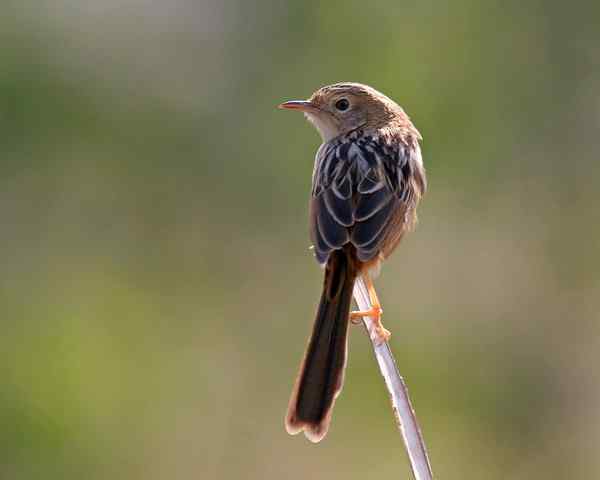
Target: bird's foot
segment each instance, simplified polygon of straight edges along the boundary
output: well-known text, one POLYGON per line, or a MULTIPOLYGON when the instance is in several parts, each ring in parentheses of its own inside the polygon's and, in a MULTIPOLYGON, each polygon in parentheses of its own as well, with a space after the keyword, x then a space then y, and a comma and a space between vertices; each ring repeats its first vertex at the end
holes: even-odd
POLYGON ((350 314, 350 321, 354 324, 359 324, 363 317, 368 317, 372 319, 373 325, 371 336, 377 345, 387 342, 391 335, 389 331, 382 326, 381 318, 383 311, 380 307, 373 307, 369 310, 363 311, 352 311, 350 314))
POLYGON ((379 322, 383 312, 382 308, 376 307, 372 307, 371 309, 363 311, 354 311, 350 312, 350 319, 353 324, 360 324, 363 317, 370 317, 379 322))

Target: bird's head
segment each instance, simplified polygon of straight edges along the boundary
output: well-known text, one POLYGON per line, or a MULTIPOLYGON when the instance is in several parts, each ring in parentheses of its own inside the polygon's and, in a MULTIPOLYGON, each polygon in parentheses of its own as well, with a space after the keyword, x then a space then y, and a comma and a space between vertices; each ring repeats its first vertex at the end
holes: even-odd
POLYGON ((319 132, 324 142, 328 141, 340 135, 346 134, 356 129, 374 130, 387 127, 410 125, 408 118, 400 106, 386 96, 371 87, 357 83, 338 83, 320 88, 307 100, 295 100, 282 103, 278 108, 302 111, 319 132))

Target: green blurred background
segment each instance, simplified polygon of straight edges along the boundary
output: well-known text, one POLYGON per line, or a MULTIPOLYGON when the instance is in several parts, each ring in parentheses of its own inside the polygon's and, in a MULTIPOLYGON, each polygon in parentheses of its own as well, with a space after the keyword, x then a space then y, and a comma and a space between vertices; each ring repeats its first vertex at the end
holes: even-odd
POLYGON ((529 1, 377 2, 260 1, 43 0, 4 2, 0 19, 0 266, 0 479, 155 479, 408 478, 409 469, 368 340, 360 328, 352 328, 346 386, 337 403, 330 435, 319 446, 285 433, 282 419, 319 296, 321 272, 309 253, 306 212, 317 134, 299 115, 275 110, 281 100, 307 97, 317 87, 340 80, 371 83, 403 105, 421 131, 430 189, 420 209, 420 225, 386 265, 378 283, 398 363, 408 384, 438 479, 561 479, 600 476, 599 362, 600 358, 600 143, 600 3, 592 2, 529 1))

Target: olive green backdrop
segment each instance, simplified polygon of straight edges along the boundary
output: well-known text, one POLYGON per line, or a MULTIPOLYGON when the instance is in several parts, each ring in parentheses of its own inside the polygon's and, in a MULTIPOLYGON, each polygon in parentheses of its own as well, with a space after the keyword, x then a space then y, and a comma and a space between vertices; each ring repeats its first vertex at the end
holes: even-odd
POLYGON ((352 328, 346 386, 337 403, 330 435, 319 446, 284 433, 283 417, 319 295, 322 274, 308 250, 307 198, 318 135, 300 116, 274 108, 282 100, 307 97, 317 87, 340 80, 371 83, 403 105, 421 131, 430 189, 420 209, 420 225, 386 265, 378 283, 398 363, 409 386, 438 479, 562 479, 600 476, 600 378, 600 143, 600 3, 592 2, 528 1, 380 2, 260 1, 5 1, 0 26, 0 479, 326 479, 408 478, 409 470, 383 385, 362 328, 352 328))

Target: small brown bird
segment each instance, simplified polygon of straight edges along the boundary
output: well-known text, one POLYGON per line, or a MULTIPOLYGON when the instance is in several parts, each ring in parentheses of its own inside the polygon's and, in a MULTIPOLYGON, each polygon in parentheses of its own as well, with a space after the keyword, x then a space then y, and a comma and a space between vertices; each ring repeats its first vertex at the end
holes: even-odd
POLYGON ((383 94, 368 86, 356 83, 340 83, 320 88, 307 101, 290 101, 280 104, 280 108, 302 111, 320 133, 323 143, 317 151, 313 173, 310 206, 310 231, 316 260, 325 267, 324 285, 312 333, 291 396, 285 421, 287 432, 296 434, 303 430, 307 438, 314 442, 320 441, 328 431, 333 405, 342 388, 347 355, 348 320, 359 321, 364 315, 373 318, 378 342, 386 342, 390 335, 381 323, 381 306, 374 289, 371 276, 378 272, 381 262, 391 254, 406 232, 412 229, 416 220, 416 207, 426 188, 426 179, 419 144, 421 136, 401 107, 383 94), (358 276, 362 276, 367 287, 373 308, 368 311, 350 312, 354 283, 358 276))

